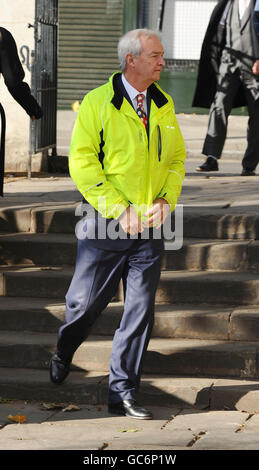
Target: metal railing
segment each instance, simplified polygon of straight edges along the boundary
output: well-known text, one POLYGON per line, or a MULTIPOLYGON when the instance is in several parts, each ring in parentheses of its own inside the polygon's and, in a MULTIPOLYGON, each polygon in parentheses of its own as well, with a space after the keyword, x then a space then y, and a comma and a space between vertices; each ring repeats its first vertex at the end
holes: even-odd
POLYGON ((34 25, 35 49, 35 59, 32 68, 32 81, 31 86, 33 94, 42 108, 44 113, 42 118, 30 123, 30 143, 28 167, 28 177, 31 177, 31 161, 32 155, 41 152, 45 152, 52 148, 52 154, 56 155, 56 131, 57 109, 57 39, 58 17, 58 0, 36 0, 35 7, 35 21, 34 25))

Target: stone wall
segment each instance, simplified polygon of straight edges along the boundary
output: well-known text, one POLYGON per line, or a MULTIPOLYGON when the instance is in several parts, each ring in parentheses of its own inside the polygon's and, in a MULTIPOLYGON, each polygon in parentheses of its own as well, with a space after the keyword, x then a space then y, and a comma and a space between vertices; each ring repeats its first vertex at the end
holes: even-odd
MULTIPOLYGON (((30 118, 20 105, 15 101, 8 91, 4 83, 2 75, 0 81, 0 100, 5 110, 7 123, 6 138, 5 171, 15 173, 26 172, 28 159, 29 147, 29 138, 30 118)), ((23 64, 25 75, 24 81, 31 85, 31 73, 29 69, 33 59, 32 55, 34 48, 34 28, 29 28, 28 24, 34 24, 35 5, 34 0, 17 0, 13 1, 7 0, 1 0, 1 21, 0 26, 5 28, 11 32, 16 42, 19 56, 21 61, 23 61, 23 54, 25 60, 23 64)), ((32 171, 39 171, 42 166, 42 155, 40 154, 32 157, 32 171)))

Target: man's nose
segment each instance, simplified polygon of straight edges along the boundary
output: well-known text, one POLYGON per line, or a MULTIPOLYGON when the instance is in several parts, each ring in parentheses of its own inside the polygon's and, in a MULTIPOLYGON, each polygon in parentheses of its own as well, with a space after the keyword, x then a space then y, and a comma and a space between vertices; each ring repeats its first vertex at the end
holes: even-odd
POLYGON ((165 66, 166 64, 166 63, 163 57, 161 55, 159 58, 159 65, 165 66))

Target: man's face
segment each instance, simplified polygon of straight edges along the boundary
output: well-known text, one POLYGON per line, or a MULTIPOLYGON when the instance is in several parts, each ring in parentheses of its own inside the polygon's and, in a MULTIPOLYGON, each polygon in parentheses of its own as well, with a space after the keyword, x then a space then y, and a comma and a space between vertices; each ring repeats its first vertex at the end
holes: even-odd
POLYGON ((143 80, 148 86, 155 81, 159 80, 162 69, 165 65, 165 62, 163 57, 164 53, 163 47, 159 39, 155 36, 147 37, 141 36, 142 49, 141 53, 138 57, 134 57, 135 72, 139 79, 143 80))

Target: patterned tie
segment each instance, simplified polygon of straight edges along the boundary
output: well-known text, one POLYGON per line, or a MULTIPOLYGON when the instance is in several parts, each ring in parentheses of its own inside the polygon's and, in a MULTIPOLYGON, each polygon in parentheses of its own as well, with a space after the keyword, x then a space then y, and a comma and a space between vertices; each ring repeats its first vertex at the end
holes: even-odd
POLYGON ((145 112, 143 103, 144 101, 144 94, 138 94, 137 97, 137 109, 136 111, 138 115, 144 124, 147 129, 147 116, 145 112))

